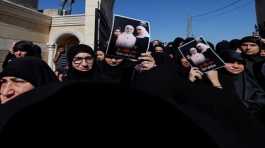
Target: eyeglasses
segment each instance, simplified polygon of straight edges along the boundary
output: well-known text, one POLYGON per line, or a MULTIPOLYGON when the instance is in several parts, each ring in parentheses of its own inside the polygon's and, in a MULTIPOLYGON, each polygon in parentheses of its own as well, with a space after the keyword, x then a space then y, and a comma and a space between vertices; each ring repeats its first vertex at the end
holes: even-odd
POLYGON ((74 57, 73 61, 75 65, 76 64, 81 64, 84 59, 85 61, 86 62, 90 62, 88 61, 93 60, 93 57, 88 56, 86 57, 74 57))

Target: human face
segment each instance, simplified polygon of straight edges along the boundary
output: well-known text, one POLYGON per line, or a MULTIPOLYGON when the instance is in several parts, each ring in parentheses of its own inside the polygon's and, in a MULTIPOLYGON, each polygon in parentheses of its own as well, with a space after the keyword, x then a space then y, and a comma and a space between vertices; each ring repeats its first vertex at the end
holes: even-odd
POLYGON ((114 34, 115 36, 119 36, 121 34, 121 30, 119 29, 115 29, 114 34))
POLYGON ((125 28, 125 32, 129 34, 133 34, 134 30, 134 27, 130 25, 127 25, 125 28))
POLYGON ((136 30, 138 35, 143 35, 143 28, 139 27, 137 27, 136 30))
POLYGON ((189 68, 190 66, 190 65, 187 59, 185 58, 181 58, 181 65, 186 68, 189 68))
POLYGON ((226 63, 225 68, 227 71, 231 73, 236 75, 242 73, 244 70, 245 69, 243 64, 242 64, 238 62, 233 62, 235 63, 226 63))
POLYGON ((25 57, 27 53, 26 51, 25 51, 18 50, 14 52, 15 57, 18 58, 25 57))
POLYGON ((123 59, 119 59, 106 57, 105 60, 108 65, 113 66, 117 66, 122 63, 123 59))
POLYGON ((163 53, 164 51, 162 47, 157 46, 156 48, 155 46, 155 52, 163 53))
POLYGON ((101 61, 104 60, 104 52, 99 50, 96 52, 97 58, 97 60, 101 61))
POLYGON ((79 71, 86 72, 92 69, 92 68, 94 61, 93 57, 88 53, 78 53, 73 59, 72 64, 73 68, 74 68, 79 71))
POLYGON ((241 48, 242 52, 248 55, 256 55, 259 51, 260 50, 258 45, 256 43, 250 42, 245 42, 241 44, 241 48))
POLYGON ((197 54, 197 49, 195 48, 191 48, 190 50, 190 54, 195 55, 193 54, 197 54))
POLYGON ((199 50, 204 51, 208 49, 209 48, 211 48, 209 46, 203 43, 198 43, 196 46, 196 48, 201 49, 199 50))
POLYGON ((31 90, 35 87, 30 83, 22 79, 15 77, 10 76, 6 76, 0 79, 1 88, 0 86, 0 94, 1 104, 3 104, 22 94, 31 90))

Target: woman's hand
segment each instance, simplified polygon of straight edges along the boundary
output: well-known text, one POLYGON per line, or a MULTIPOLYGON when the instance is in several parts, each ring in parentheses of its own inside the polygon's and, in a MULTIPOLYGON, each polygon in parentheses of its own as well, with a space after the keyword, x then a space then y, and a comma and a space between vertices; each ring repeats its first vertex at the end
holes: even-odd
POLYGON ((189 80, 192 82, 196 81, 198 79, 202 79, 202 77, 203 73, 196 67, 192 67, 190 70, 189 75, 189 80))
POLYGON ((141 53, 141 56, 137 59, 143 62, 141 62, 141 63, 135 66, 135 69, 139 71, 147 71, 157 66, 155 61, 151 54, 151 52, 147 52, 145 53, 141 53))

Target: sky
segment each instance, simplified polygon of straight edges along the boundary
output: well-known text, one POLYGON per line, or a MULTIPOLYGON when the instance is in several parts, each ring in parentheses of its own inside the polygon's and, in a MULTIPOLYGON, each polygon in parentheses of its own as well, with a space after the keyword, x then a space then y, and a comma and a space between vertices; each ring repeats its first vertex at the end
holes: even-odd
MULTIPOLYGON (((192 23, 192 33, 195 37, 202 36, 211 42, 216 43, 222 40, 230 40, 236 38, 241 38, 248 35, 251 35, 254 30, 254 26, 256 23, 255 0, 115 0, 114 13, 117 14, 137 19, 145 20, 150 22, 151 30, 151 38, 160 40, 166 42, 172 41, 177 37, 187 37, 187 21, 189 16, 193 16, 192 23), (208 15, 197 17, 198 15, 208 13, 208 15)), ((60 4, 60 0, 39 0, 39 9, 55 8, 59 8, 60 4)), ((85 0, 77 0, 73 5, 73 13, 84 13, 85 5, 84 6, 85 0)))

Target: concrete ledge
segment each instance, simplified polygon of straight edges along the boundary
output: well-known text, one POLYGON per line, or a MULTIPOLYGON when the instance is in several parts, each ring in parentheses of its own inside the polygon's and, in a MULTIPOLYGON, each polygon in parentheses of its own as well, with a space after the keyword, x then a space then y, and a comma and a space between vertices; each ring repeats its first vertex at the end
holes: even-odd
POLYGON ((37 32, 45 33, 49 33, 49 28, 51 24, 51 17, 44 15, 41 13, 35 10, 21 6, 22 5, 16 5, 16 4, 4 1, 0 1, 0 22, 4 22, 5 23, 14 25, 19 26, 23 28, 37 32))
POLYGON ((52 25, 50 26, 55 27, 71 26, 84 26, 85 24, 85 15, 83 14, 79 15, 70 15, 60 16, 56 16, 52 17, 52 25))

